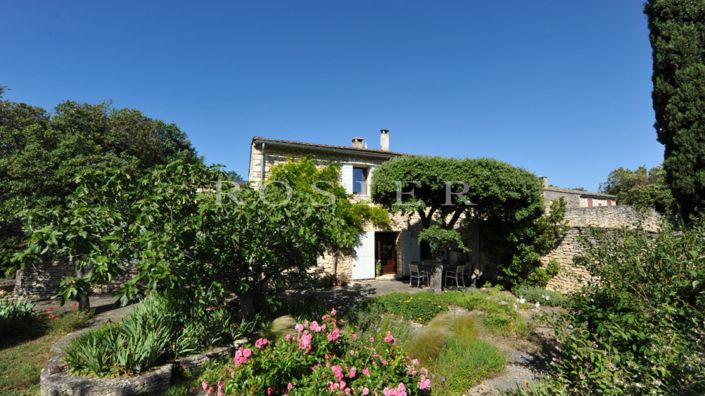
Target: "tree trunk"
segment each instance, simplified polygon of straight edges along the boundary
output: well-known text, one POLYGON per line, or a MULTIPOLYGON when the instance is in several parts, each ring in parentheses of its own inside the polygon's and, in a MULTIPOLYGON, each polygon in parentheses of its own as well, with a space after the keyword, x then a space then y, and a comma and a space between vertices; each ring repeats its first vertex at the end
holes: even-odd
POLYGON ((240 296, 240 307, 241 315, 243 320, 250 320, 254 319, 255 315, 255 297, 253 293, 247 293, 240 296))
POLYGON ((86 311, 90 310, 90 304, 89 295, 87 294, 82 294, 78 296, 78 309, 82 311, 86 311))
POLYGON ((434 293, 439 293, 443 290, 442 286, 443 280, 443 269, 442 265, 440 261, 434 266, 434 270, 431 274, 430 283, 431 288, 434 293))

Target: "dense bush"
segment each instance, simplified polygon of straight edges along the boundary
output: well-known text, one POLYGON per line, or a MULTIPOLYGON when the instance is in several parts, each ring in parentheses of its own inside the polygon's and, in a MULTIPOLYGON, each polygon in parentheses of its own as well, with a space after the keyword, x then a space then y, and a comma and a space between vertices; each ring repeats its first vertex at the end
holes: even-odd
POLYGON ((13 320, 19 320, 27 318, 33 315, 34 304, 30 301, 22 300, 0 299, 0 321, 13 320))
POLYGON ((653 235, 641 230, 621 230, 615 235, 595 235, 584 256, 576 260, 598 278, 574 297, 569 310, 558 320, 555 326, 560 347, 560 357, 554 363, 545 386, 549 392, 578 395, 602 394, 619 395, 662 394, 683 395, 705 395, 705 226, 701 223, 691 229, 676 232, 666 224, 660 233, 653 235))
POLYGON ((34 305, 32 302, 24 300, 0 299, 0 336, 4 336, 14 334, 23 327, 21 322, 29 321, 29 320, 34 319, 34 305))
POLYGON ((518 286, 512 290, 516 296, 525 300, 530 303, 540 303, 541 305, 552 306, 567 306, 570 297, 568 296, 556 291, 546 289, 541 287, 523 286, 518 286))
POLYGON ((252 346, 244 346, 237 350, 232 362, 221 367, 207 371, 203 377, 202 387, 207 395, 271 395, 315 395, 326 391, 330 394, 366 394, 403 395, 410 394, 421 395, 429 393, 431 384, 427 370, 419 366, 419 361, 406 357, 398 347, 391 332, 381 337, 360 338, 357 334, 340 330, 335 312, 323 316, 321 323, 314 321, 296 325, 294 332, 275 342, 262 338, 252 346))

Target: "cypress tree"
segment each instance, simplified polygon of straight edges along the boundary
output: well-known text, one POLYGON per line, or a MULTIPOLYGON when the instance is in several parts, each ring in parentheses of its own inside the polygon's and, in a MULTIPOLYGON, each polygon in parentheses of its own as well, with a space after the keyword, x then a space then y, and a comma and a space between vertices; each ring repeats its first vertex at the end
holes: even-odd
POLYGON ((652 96, 656 119, 655 125, 658 141, 665 146, 664 165, 668 184, 678 204, 681 215, 687 222, 695 212, 705 210, 705 0, 649 0, 645 6, 645 13, 648 17, 653 61, 653 89, 652 96))

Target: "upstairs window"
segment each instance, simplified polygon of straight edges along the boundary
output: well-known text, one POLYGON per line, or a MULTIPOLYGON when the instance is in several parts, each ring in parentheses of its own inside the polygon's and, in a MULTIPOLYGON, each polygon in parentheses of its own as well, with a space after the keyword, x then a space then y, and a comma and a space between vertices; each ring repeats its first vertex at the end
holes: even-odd
POLYGON ((353 167, 353 194, 358 195, 367 195, 367 183, 368 169, 363 167, 353 167))

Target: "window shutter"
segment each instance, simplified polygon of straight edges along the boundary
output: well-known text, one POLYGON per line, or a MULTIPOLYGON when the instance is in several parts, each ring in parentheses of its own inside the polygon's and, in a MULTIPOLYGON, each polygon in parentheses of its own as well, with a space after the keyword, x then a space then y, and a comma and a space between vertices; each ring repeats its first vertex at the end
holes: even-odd
POLYGON ((350 164, 344 164, 342 167, 342 183, 345 190, 348 194, 353 194, 353 166, 350 164))
POLYGON ((376 167, 372 166, 368 168, 367 181, 366 192, 367 190, 367 195, 371 197, 372 195, 372 188, 371 190, 372 184, 372 179, 375 168, 376 167))

